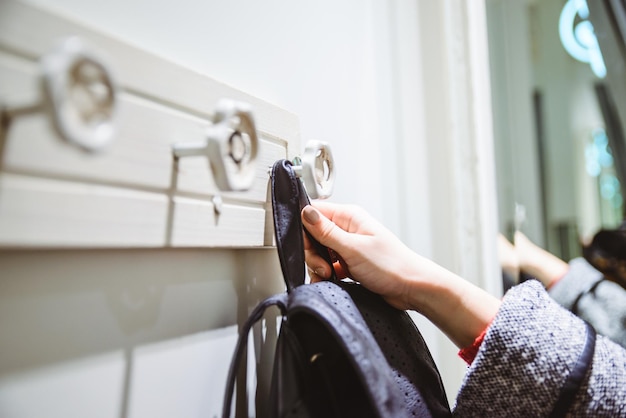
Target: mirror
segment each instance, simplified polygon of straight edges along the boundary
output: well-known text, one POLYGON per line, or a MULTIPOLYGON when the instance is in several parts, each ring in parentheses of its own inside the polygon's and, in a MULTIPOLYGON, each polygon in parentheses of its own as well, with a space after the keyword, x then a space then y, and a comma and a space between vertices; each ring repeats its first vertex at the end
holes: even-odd
POLYGON ((619 1, 589 0, 589 11, 584 1, 547 0, 511 2, 507 0, 486 0, 491 69, 499 222, 499 231, 511 240, 516 224, 516 205, 522 205, 526 216, 520 228, 533 242, 566 261, 583 254, 581 243, 588 242, 600 228, 616 229, 625 218, 626 154, 626 77, 623 45, 617 46, 626 32, 626 12, 623 16, 623 32, 615 32, 606 15, 605 4, 624 5, 619 1), (608 53, 611 59, 606 59, 606 76, 602 77, 601 67, 594 60, 593 37, 588 36, 591 24, 596 25, 599 49, 608 53), (566 51, 567 41, 586 52, 587 62, 582 62, 566 51))

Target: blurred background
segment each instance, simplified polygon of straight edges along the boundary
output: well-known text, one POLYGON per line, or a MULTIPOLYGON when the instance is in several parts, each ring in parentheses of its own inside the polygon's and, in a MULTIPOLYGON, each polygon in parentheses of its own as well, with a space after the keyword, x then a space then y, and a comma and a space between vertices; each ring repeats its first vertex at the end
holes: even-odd
POLYGON ((533 240, 565 260, 581 255, 580 241, 588 241, 598 229, 619 227, 624 217, 624 137, 619 118, 624 116, 623 87, 623 41, 619 40, 624 10, 624 3, 605 1, 553 1, 521 2, 487 1, 491 71, 498 193, 499 229, 510 237, 515 225, 515 202, 524 206, 527 221, 522 228, 533 240), (598 47, 603 47, 604 59, 598 47))

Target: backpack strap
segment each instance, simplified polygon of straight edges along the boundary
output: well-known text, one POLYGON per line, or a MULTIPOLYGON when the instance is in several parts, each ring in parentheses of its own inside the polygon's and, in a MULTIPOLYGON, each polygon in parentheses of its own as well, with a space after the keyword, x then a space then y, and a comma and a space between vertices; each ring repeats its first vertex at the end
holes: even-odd
POLYGON ((585 344, 581 353, 574 367, 568 376, 561 390, 551 414, 549 418, 558 418, 565 417, 575 399, 576 395, 582 384, 585 377, 590 369, 595 349, 596 333, 592 326, 585 322, 587 329, 585 344))
POLYGON ((284 317, 287 312, 287 296, 284 292, 270 297, 261 302, 252 312, 244 324, 239 334, 235 349, 235 352, 230 365, 228 373, 222 411, 222 418, 230 418, 231 403, 235 385, 236 375, 243 356, 246 350, 248 339, 248 335, 252 327, 257 322, 262 318, 265 311, 268 307, 277 306, 284 317))
MULTIPOLYGON (((271 185, 274 229, 278 253, 283 276, 288 292, 305 283, 305 265, 303 237, 303 227, 300 215, 302 208, 311 203, 301 181, 296 176, 291 162, 285 159, 276 161, 272 168, 270 181, 271 185)), ((326 262, 332 267, 332 262, 328 249, 317 241, 305 231, 309 240, 326 262)))

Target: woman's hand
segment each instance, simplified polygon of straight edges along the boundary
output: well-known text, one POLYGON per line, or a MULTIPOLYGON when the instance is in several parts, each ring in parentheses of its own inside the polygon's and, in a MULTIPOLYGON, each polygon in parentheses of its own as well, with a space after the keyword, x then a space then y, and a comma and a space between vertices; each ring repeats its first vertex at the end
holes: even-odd
MULTIPOLYGON (((335 252, 338 259, 335 269, 339 277, 349 277, 374 292, 379 294, 390 304, 399 309, 411 309, 422 313, 443 330, 460 348, 469 345, 484 330, 499 309, 500 301, 479 288, 433 262, 413 252, 387 229, 359 207, 321 202, 315 202, 313 206, 303 208, 302 217, 304 226, 315 239, 335 252)), ((305 256, 313 282, 331 277, 330 268, 306 239, 305 244, 305 256)))
MULTIPOLYGON (((406 262, 416 255, 389 231, 360 208, 354 206, 315 202, 315 207, 307 206, 303 211, 303 221, 306 228, 315 238, 334 252, 338 259, 334 267, 339 278, 349 277, 360 282, 372 291, 381 295, 393 306, 400 309, 414 309, 407 299, 406 281, 403 275, 406 262)), ((331 276, 330 267, 305 239, 305 254, 312 281, 327 279, 331 276)))

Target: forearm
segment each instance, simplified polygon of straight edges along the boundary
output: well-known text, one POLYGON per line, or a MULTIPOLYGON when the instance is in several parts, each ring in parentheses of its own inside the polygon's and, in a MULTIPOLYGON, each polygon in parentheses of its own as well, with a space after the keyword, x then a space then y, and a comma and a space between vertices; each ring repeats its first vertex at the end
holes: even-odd
POLYGON ((453 273, 433 263, 430 270, 431 277, 424 281, 422 275, 409 276, 407 293, 410 297, 409 305, 425 316, 439 328, 460 348, 470 346, 479 335, 491 322, 496 315, 501 303, 499 299, 453 273))
POLYGON ((569 267, 567 263, 549 252, 531 242, 524 234, 518 231, 515 235, 515 246, 518 255, 519 267, 521 271, 538 279, 546 288, 550 288, 554 284, 567 273, 569 267))
POLYGON ((541 281, 545 288, 549 288, 568 272, 568 264, 560 259, 550 254, 546 254, 543 260, 533 260, 521 267, 521 270, 541 281))

